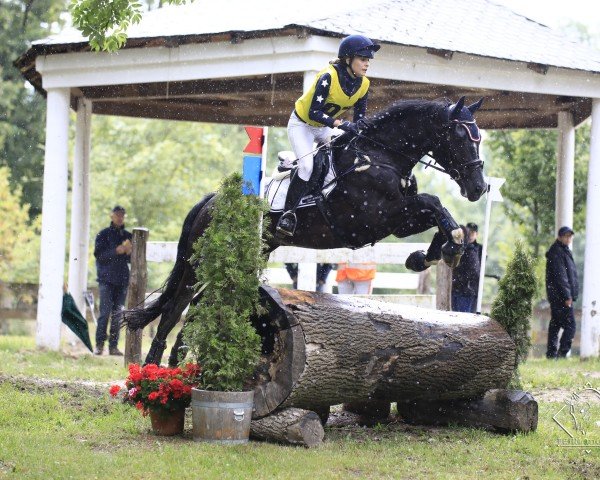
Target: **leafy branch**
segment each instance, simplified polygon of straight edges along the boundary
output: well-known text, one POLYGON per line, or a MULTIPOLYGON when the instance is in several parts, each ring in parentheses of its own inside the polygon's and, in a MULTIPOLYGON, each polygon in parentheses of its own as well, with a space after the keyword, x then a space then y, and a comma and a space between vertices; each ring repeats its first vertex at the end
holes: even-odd
MULTIPOLYGON (((72 0, 69 10, 72 16, 73 24, 84 36, 88 37, 90 46, 93 51, 104 51, 113 52, 118 50, 125 45, 127 38, 127 30, 131 25, 140 23, 142 17, 143 5, 137 0, 72 0)), ((185 4, 189 0, 164 0, 164 3, 178 5, 185 4)))

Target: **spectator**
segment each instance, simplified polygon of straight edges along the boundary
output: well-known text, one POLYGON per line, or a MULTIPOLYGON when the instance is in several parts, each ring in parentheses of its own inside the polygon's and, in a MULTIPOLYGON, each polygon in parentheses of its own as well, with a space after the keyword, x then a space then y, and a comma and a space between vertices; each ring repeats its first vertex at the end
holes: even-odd
MULTIPOLYGON (((316 292, 323 292, 327 281, 328 276, 332 269, 334 265, 327 263, 322 264, 317 264, 316 281, 316 292)), ((298 267, 298 263, 286 263, 285 266, 288 273, 293 282, 293 288, 296 289, 297 287, 298 267)))
POLYGON ((557 238, 546 254, 546 284, 547 296, 551 309, 551 318, 548 330, 547 358, 552 359, 566 357, 571 348, 572 341, 576 331, 573 304, 577 299, 579 292, 579 287, 576 267, 569 246, 571 244, 574 233, 570 227, 564 226, 559 229, 557 238), (563 332, 559 342, 559 332, 562 327, 563 332))
POLYGON ((365 295, 372 293, 372 281, 375 277, 376 271, 376 263, 343 263, 338 265, 336 280, 338 284, 338 294, 360 294, 365 295))
POLYGON ((123 309, 127 292, 129 277, 129 263, 132 249, 131 239, 133 235, 125 229, 124 221, 125 217, 125 209, 117 204, 111 212, 111 222, 110 226, 100 231, 96 237, 94 255, 96 259, 97 279, 99 287, 100 305, 100 315, 97 322, 95 355, 102 355, 107 335, 108 322, 110 317, 109 355, 124 355, 118 348, 120 326, 115 314, 123 309))
POLYGON ((453 269, 452 276, 452 293, 451 297, 453 311, 466 312, 475 313, 476 309, 480 275, 482 246, 477 243, 478 227, 475 223, 468 223, 467 227, 461 226, 467 242, 464 253, 461 258, 459 265, 453 269))

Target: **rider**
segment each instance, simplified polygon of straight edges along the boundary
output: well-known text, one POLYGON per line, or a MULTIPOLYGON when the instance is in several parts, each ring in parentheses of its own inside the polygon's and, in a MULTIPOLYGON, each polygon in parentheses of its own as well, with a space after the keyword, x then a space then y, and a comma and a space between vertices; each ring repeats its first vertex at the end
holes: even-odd
POLYGON ((366 75, 369 63, 381 46, 363 35, 350 35, 342 40, 339 47, 338 58, 330 63, 328 67, 318 73, 312 85, 296 102, 288 124, 288 137, 297 160, 298 167, 292 177, 287 194, 284 211, 276 227, 277 233, 293 237, 297 221, 295 211, 301 199, 317 179, 311 177, 314 165, 314 141, 327 142, 334 127, 356 135, 367 126, 363 119, 366 113, 368 91, 370 83, 366 75), (347 111, 350 107, 354 107, 353 123, 336 118, 347 111))

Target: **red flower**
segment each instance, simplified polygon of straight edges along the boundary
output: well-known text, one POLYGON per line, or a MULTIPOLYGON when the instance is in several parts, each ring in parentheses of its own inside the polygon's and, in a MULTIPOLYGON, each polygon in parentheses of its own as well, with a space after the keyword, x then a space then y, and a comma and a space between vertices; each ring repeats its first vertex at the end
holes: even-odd
POLYGON ((121 389, 122 388, 118 385, 112 385, 109 390, 110 395, 114 397, 118 394, 121 389))
POLYGON ((130 364, 129 367, 129 376, 127 380, 131 381, 131 382, 135 383, 139 382, 142 378, 142 373, 140 365, 136 364, 130 364))
MULTIPOLYGON (((125 382, 126 390, 124 400, 139 409, 145 417, 148 413, 150 408, 156 408, 172 410, 189 406, 191 399, 191 389, 198 385, 198 376, 201 370, 198 364, 189 363, 183 368, 172 368, 162 367, 152 364, 144 366, 133 364, 129 366, 129 374, 125 382)), ((123 388, 115 385, 110 390, 111 395, 116 396, 123 388)))

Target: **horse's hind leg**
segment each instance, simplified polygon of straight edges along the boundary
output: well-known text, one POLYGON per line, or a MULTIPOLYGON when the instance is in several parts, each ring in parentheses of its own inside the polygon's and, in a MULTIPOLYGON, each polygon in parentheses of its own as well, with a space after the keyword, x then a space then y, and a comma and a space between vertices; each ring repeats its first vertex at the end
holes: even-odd
MULTIPOLYGON (((171 350, 168 362, 168 364, 171 368, 177 366, 179 362, 185 358, 188 349, 184 342, 183 337, 183 327, 182 327, 171 350)), ((191 306, 196 305, 203 295, 199 294, 191 301, 191 306)), ((188 320, 187 317, 184 321, 184 327, 188 320)))
POLYGON ((192 287, 194 279, 191 267, 185 269, 185 271, 171 305, 163 311, 158 327, 156 335, 153 340, 150 349, 146 358, 145 363, 160 364, 165 349, 167 345, 166 340, 167 336, 179 321, 181 315, 193 297, 193 292, 192 287))
POLYGON ((176 340, 172 348, 169 356, 168 363, 169 367, 176 367, 180 361, 184 359, 187 352, 187 348, 183 341, 183 326, 181 331, 180 330, 176 338, 176 340))

